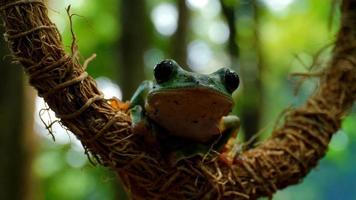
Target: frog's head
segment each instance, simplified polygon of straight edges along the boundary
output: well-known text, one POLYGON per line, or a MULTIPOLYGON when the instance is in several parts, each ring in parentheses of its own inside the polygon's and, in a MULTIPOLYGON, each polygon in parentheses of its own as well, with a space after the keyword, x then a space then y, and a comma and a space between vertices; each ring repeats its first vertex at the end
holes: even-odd
POLYGON ((213 73, 208 75, 195 73, 186 71, 179 66, 174 60, 167 59, 163 61, 156 65, 154 69, 154 75, 156 83, 154 89, 155 92, 164 91, 172 89, 185 89, 189 88, 194 89, 202 89, 206 91, 212 90, 225 96, 228 98, 231 98, 231 94, 236 90, 239 85, 239 78, 236 72, 233 71, 228 68, 222 68, 213 73))
POLYGON ((236 90, 239 85, 239 77, 235 72, 227 68, 222 68, 211 74, 206 75, 186 71, 179 66, 174 60, 165 60, 156 65, 154 70, 155 82, 152 91, 149 92, 145 106, 148 116, 164 128, 174 135, 185 137, 198 141, 205 142, 209 140, 212 136, 220 133, 219 128, 219 124, 222 117, 227 115, 232 110, 233 102, 231 95, 236 90))

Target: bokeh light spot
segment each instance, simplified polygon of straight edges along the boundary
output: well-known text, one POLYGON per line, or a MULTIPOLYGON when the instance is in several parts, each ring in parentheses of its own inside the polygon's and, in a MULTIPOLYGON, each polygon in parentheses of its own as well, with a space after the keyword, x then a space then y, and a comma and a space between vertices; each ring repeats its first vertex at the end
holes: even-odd
POLYGON ((119 86, 116 84, 110 79, 106 77, 99 77, 95 79, 97 84, 97 86, 102 93, 104 94, 104 98, 109 99, 113 97, 115 97, 119 99, 122 99, 122 92, 119 86))
POLYGON ((87 162, 87 158, 84 153, 84 151, 78 151, 74 149, 71 149, 66 152, 66 161, 70 166, 75 168, 79 168, 83 167, 86 163, 87 162))
POLYGON ((43 99, 43 98, 38 97, 36 98, 35 111, 35 130, 40 136, 45 138, 48 139, 52 139, 50 135, 50 131, 45 128, 51 124, 53 124, 49 127, 55 137, 55 142, 58 144, 69 144, 73 138, 75 140, 76 138, 72 136, 72 138, 69 133, 71 133, 70 132, 64 129, 59 123, 60 122, 52 123, 54 122, 58 120, 58 119, 53 111, 49 109, 45 109, 48 107, 45 103, 43 99))
POLYGON ((216 17, 220 14, 221 14, 221 5, 219 1, 220 0, 209 0, 207 4, 205 5, 203 9, 201 9, 203 17, 205 18, 212 19, 216 17))
POLYGON ((35 174, 39 176, 44 178, 49 177, 53 175, 59 171, 63 166, 60 161, 61 161, 60 152, 57 152, 49 151, 47 152, 42 152, 35 160, 33 166, 35 174))
POLYGON ((209 39, 213 42, 218 44, 222 44, 224 43, 229 39, 229 35, 230 35, 229 29, 225 23, 219 21, 214 23, 210 26, 208 33, 209 37, 209 39))
POLYGON ((188 44, 188 63, 191 68, 195 71, 201 72, 202 71, 206 68, 212 56, 212 51, 208 45, 204 42, 199 40, 196 40, 188 44))
POLYGON ((340 130, 334 135, 333 136, 329 146, 330 149, 336 151, 342 151, 346 149, 348 145, 349 141, 349 137, 348 136, 343 130, 340 130))
POLYGON ((172 4, 168 3, 162 3, 160 4, 154 8, 151 14, 151 18, 156 29, 160 34, 167 36, 173 35, 177 28, 178 14, 177 8, 172 4))
POLYGON ((287 8, 290 4, 294 2, 294 0, 263 0, 263 1, 271 10, 276 11, 281 11, 287 8))
POLYGON ((187 4, 189 8, 194 9, 201 9, 205 7, 208 3, 209 0, 187 0, 187 4))
POLYGON ((75 8, 79 8, 83 5, 85 1, 83 0, 65 0, 65 5, 67 6, 71 5, 70 6, 75 8))

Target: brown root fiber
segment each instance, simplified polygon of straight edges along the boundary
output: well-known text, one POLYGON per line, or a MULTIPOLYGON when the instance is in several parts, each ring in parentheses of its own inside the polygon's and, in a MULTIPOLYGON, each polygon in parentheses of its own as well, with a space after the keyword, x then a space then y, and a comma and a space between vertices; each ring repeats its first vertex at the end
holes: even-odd
POLYGON ((0 12, 6 30, 5 37, 16 60, 22 64, 30 79, 30 84, 37 89, 39 96, 43 97, 50 107, 58 116, 62 117, 61 122, 79 138, 85 148, 99 163, 116 171, 121 178, 128 192, 133 199, 255 199, 261 196, 271 196, 277 190, 298 182, 317 164, 318 160, 324 156, 333 133, 339 129, 341 120, 352 106, 356 97, 356 0, 344 0, 342 4, 342 13, 341 26, 329 66, 323 74, 319 90, 301 107, 291 111, 286 115, 284 124, 274 132, 270 138, 255 148, 242 153, 237 157, 232 167, 219 162, 216 155, 210 155, 204 159, 197 157, 185 160, 172 167, 165 162, 159 150, 144 143, 141 136, 131 134, 129 117, 125 112, 116 110, 102 97, 93 79, 86 74, 85 70, 76 58, 68 55, 64 52, 60 36, 54 24, 48 19, 46 6, 39 0, 0 0, 0 12))

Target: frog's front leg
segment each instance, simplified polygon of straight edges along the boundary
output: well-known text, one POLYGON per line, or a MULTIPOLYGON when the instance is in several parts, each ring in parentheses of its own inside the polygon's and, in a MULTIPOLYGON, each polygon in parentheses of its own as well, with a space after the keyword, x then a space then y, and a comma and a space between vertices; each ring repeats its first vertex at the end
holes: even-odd
POLYGON ((135 92, 130 100, 130 108, 133 108, 138 105, 144 108, 144 106, 148 92, 153 89, 153 83, 152 81, 148 81, 146 80, 141 83, 135 92))
POLYGON ((141 83, 141 84, 135 92, 132 97, 130 101, 130 105, 129 107, 130 111, 130 115, 132 123, 132 129, 134 134, 140 134, 144 135, 149 131, 150 127, 149 122, 145 114, 144 106, 148 92, 152 89, 153 85, 154 84, 150 81, 145 81, 141 83))
POLYGON ((221 133, 223 138, 220 139, 218 146, 221 151, 221 155, 220 156, 221 160, 228 164, 232 164, 234 159, 236 155, 240 150, 239 146, 236 142, 237 134, 239 130, 240 126, 240 120, 237 116, 231 115, 225 117, 223 117, 220 126, 221 133))

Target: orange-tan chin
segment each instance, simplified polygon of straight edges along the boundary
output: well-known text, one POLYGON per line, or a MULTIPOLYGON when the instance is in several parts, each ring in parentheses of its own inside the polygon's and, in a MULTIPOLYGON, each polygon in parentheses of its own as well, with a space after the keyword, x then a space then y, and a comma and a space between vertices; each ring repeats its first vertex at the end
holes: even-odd
POLYGON ((146 112, 151 119, 164 128, 171 134, 177 136, 182 137, 200 142, 206 142, 215 135, 220 134, 219 125, 222 117, 227 115, 231 110, 233 104, 232 99, 224 95, 210 89, 202 88, 188 88, 186 89, 173 90, 168 89, 162 92, 151 93, 145 106, 146 112))

